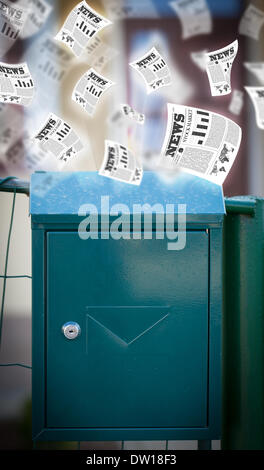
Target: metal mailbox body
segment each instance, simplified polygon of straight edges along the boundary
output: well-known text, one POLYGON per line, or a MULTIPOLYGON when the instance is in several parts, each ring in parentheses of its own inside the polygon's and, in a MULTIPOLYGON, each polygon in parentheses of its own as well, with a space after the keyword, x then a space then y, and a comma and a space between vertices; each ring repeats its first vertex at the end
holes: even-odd
POLYGON ((32 218, 33 294, 33 440, 119 440, 192 439, 207 440, 219 438, 221 406, 221 325, 222 273, 221 258, 224 205, 221 187, 189 175, 180 175, 174 183, 166 183, 151 172, 145 172, 143 180, 139 187, 116 182, 93 173, 50 173, 38 172, 32 175, 30 211, 32 218), (180 250, 168 250, 168 238, 159 234, 159 224, 148 225, 145 238, 139 225, 132 234, 133 219, 128 218, 127 235, 117 240, 109 236, 109 228, 119 214, 115 204, 126 204, 131 213, 134 204, 146 205, 148 224, 156 221, 155 204, 163 206, 175 204, 175 226, 170 229, 176 231, 178 204, 186 204, 186 246, 180 250), (78 228, 85 215, 78 215, 80 207, 88 204, 88 213, 95 207, 98 211, 98 237, 90 234, 87 240, 80 239, 78 228), (71 341, 65 337, 61 328, 68 322, 76 322, 80 327, 81 334, 71 341), (110 209, 102 207, 102 196, 105 204, 107 198, 110 209))

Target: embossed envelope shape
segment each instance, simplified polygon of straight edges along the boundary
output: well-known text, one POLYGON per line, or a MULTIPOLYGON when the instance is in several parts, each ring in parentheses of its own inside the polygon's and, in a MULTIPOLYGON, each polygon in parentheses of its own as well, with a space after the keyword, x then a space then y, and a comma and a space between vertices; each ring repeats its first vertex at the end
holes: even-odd
POLYGON ((114 343, 125 346, 129 346, 145 337, 154 332, 159 332, 158 328, 165 327, 167 318, 170 314, 170 306, 100 306, 98 307, 86 307, 86 339, 87 349, 91 341, 98 342, 107 338, 114 343))

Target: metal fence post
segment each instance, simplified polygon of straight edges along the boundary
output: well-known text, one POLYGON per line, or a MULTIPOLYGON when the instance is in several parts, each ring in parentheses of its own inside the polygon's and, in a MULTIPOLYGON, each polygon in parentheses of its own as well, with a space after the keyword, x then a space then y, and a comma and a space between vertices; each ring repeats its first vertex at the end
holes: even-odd
POLYGON ((222 449, 264 449, 264 200, 253 197, 236 197, 226 199, 226 206, 227 214, 224 225, 224 287, 223 348, 223 420, 222 449))

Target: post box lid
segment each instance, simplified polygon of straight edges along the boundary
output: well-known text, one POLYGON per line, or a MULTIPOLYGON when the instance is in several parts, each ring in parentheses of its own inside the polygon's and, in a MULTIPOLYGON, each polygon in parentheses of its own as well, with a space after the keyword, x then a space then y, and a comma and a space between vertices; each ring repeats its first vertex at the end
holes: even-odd
POLYGON ((133 214, 133 205, 149 205, 144 208, 147 213, 160 212, 152 207, 156 204, 162 206, 165 213, 166 205, 173 205, 177 215, 179 203, 186 206, 187 221, 206 221, 210 222, 220 221, 225 213, 225 208, 222 187, 198 177, 184 173, 179 174, 173 182, 167 181, 158 174, 151 171, 145 171, 140 186, 123 183, 101 176, 96 172, 36 172, 31 176, 30 195, 30 212, 33 223, 57 222, 74 222, 82 205, 93 204, 96 208, 99 215, 110 212, 114 204, 123 204, 127 206, 130 214, 133 214))

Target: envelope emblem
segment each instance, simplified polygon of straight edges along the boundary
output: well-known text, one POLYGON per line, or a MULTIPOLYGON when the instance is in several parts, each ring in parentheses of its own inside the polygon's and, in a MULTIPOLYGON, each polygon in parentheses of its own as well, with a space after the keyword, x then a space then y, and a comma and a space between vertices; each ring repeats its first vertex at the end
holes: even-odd
POLYGON ((169 306, 157 306, 153 307, 145 306, 139 306, 135 307, 129 306, 102 306, 98 307, 87 307, 86 320, 86 325, 87 341, 89 344, 90 335, 96 326, 99 334, 107 335, 108 338, 125 346, 129 346, 136 342, 141 340, 143 336, 151 333, 154 329, 159 327, 166 320, 169 315, 169 306))

